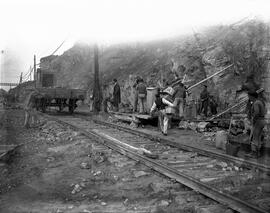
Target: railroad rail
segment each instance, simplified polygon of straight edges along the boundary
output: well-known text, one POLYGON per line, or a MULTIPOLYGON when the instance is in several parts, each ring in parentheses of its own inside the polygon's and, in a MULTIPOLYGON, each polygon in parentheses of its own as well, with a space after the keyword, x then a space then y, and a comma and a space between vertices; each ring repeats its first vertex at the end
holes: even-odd
MULTIPOLYGON (((157 142, 161 142, 161 143, 187 151, 191 151, 196 152, 202 155, 214 157, 222 160, 232 162, 243 167, 246 167, 251 169, 254 168, 259 170, 270 174, 270 166, 253 161, 252 160, 244 159, 228 155, 218 152, 211 151, 204 148, 199 148, 192 146, 175 142, 167 139, 144 132, 134 129, 132 129, 128 127, 122 126, 104 121, 103 121, 95 119, 93 121, 98 124, 109 126, 116 129, 124 131, 150 139, 157 142)), ((84 117, 85 120, 88 117, 84 117)))
POLYGON ((121 131, 111 127, 98 124, 93 122, 89 125, 90 121, 79 117, 69 116, 50 116, 46 115, 48 118, 69 126, 77 131, 79 131, 87 137, 94 138, 101 143, 135 160, 140 162, 162 174, 177 181, 222 204, 238 212, 269 212, 270 208, 269 204, 270 198, 270 181, 268 176, 262 176, 254 171, 244 168, 239 168, 231 163, 229 166, 221 160, 210 156, 202 156, 193 151, 183 151, 178 148, 169 146, 162 143, 155 142, 139 135, 135 136, 131 133, 121 131), (150 151, 158 155, 158 159, 152 159, 147 157, 141 153, 136 151, 139 147, 150 151))
POLYGON ((17 144, 19 145, 0 145, 0 161, 2 160, 6 160, 4 159, 8 158, 8 155, 14 153, 18 147, 19 149, 19 147, 23 145, 21 144, 17 144))

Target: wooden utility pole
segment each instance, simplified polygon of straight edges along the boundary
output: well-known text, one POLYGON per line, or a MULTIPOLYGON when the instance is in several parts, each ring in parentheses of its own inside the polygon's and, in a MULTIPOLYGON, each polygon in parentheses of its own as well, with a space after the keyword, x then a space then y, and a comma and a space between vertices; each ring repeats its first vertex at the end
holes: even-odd
POLYGON ((34 74, 35 88, 37 85, 37 79, 36 66, 36 55, 34 55, 34 74))
POLYGON ((94 87, 93 91, 94 109, 95 112, 99 112, 101 109, 102 95, 100 86, 99 77, 99 55, 98 46, 96 43, 94 46, 94 87))
POLYGON ((19 83, 20 85, 22 82, 22 80, 23 72, 21 72, 19 83))

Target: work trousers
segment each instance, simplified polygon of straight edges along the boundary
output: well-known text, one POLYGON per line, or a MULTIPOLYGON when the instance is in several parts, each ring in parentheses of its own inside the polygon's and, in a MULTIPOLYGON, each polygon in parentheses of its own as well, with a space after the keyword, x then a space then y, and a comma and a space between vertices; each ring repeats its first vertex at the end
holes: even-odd
POLYGON ((262 119, 260 119, 256 121, 254 125, 253 123, 253 137, 251 143, 251 150, 255 152, 259 152, 261 148, 262 144, 262 137, 263 129, 265 125, 265 121, 262 119))
POLYGON ((114 111, 117 112, 119 111, 119 103, 118 102, 114 102, 113 104, 114 108, 114 111))
POLYGON ((202 100, 201 111, 202 113, 203 111, 203 113, 207 118, 208 110, 208 100, 204 100, 203 102, 202 100))
POLYGON ((24 127, 29 128, 33 125, 36 125, 37 121, 37 115, 35 111, 36 110, 30 109, 26 109, 25 112, 25 114, 24 127))
POLYGON ((176 106, 178 106, 179 113, 179 117, 182 118, 184 117, 184 98, 175 98, 175 100, 173 104, 176 106))
POLYGON ((139 97, 138 96, 139 108, 139 113, 144 113, 145 111, 145 104, 146 98, 144 97, 145 98, 139 97))
POLYGON ((169 122, 171 118, 171 115, 166 113, 165 110, 160 110, 159 113, 158 117, 159 121, 159 127, 163 133, 167 134, 168 126, 169 126, 169 122))

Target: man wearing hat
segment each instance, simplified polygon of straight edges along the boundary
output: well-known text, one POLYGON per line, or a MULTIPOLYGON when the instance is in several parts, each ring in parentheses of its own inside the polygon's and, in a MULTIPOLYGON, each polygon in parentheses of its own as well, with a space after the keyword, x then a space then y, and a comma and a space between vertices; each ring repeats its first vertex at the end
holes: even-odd
POLYGON ((253 74, 249 75, 248 75, 246 80, 244 84, 242 85, 241 90, 235 92, 237 93, 242 91, 246 91, 248 94, 249 99, 246 106, 246 111, 249 119, 251 119, 251 110, 252 106, 251 101, 250 94, 255 94, 258 89, 260 89, 259 85, 255 82, 254 75, 253 74))
POLYGON ((156 99, 152 106, 150 112, 150 114, 151 116, 156 109, 158 110, 159 126, 163 135, 167 136, 167 131, 170 118, 170 112, 169 114, 166 110, 167 107, 174 107, 173 101, 170 94, 169 90, 166 90, 162 92, 158 91, 158 92, 156 95, 156 99))
POLYGON ((266 123, 265 124, 265 119, 266 109, 264 101, 262 99, 258 98, 258 94, 256 92, 254 93, 249 93, 249 97, 252 105, 251 108, 251 121, 253 130, 251 134, 252 134, 250 138, 251 138, 251 153, 246 156, 257 158, 260 156, 261 147, 262 143, 262 137, 263 129, 266 123))

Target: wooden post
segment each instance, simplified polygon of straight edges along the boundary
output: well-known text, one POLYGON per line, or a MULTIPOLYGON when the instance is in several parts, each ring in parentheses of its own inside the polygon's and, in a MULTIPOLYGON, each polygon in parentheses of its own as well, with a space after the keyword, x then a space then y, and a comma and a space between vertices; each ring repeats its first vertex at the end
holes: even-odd
POLYGON ((20 85, 22 82, 22 78, 23 72, 21 72, 19 83, 20 85))
POLYGON ((99 112, 101 109, 102 95, 100 86, 99 77, 99 60, 98 56, 99 52, 98 50, 98 46, 96 43, 94 46, 94 83, 93 96, 94 104, 93 102, 95 112, 99 112))
POLYGON ((36 55, 34 55, 34 75, 35 87, 37 87, 37 79, 36 66, 36 55))

